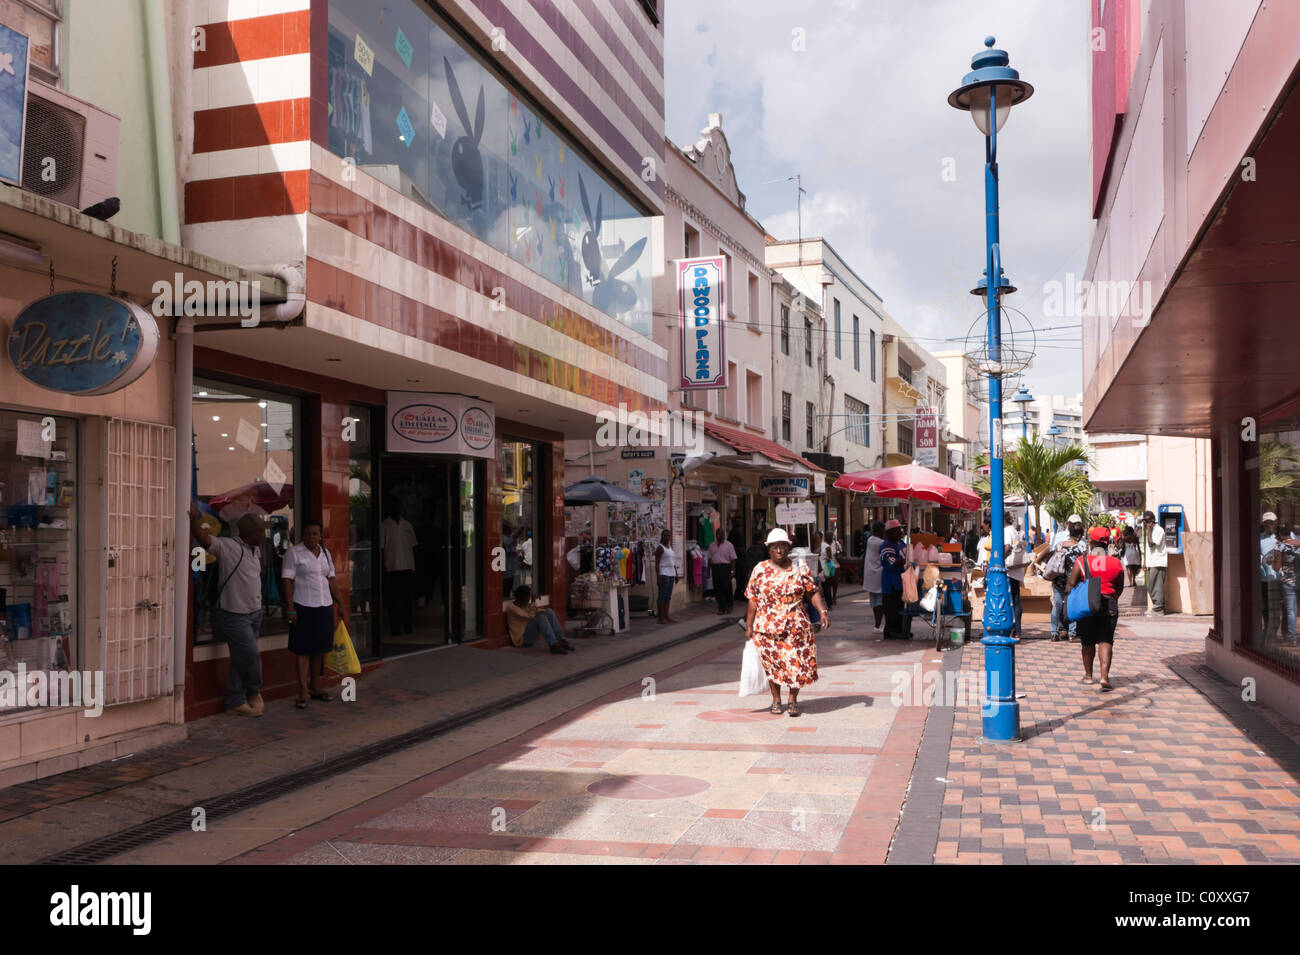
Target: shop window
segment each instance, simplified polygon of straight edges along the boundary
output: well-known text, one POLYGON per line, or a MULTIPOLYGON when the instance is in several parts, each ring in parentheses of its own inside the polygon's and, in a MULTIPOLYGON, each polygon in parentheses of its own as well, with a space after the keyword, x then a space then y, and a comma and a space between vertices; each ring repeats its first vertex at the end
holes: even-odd
POLYGON ((22 663, 29 673, 75 670, 81 655, 78 596, 78 545, 81 489, 78 478, 77 424, 73 419, 0 409, 0 505, 5 524, 0 532, 0 669, 12 672, 22 663))
MULTIPOLYGON (((299 400, 265 391, 195 378, 193 392, 194 490, 210 531, 216 536, 237 536, 236 523, 247 512, 264 517, 269 525, 262 552, 263 633, 286 631, 279 576, 285 551, 300 537, 297 519, 302 513, 301 489, 296 481, 300 428, 299 400)), ((194 573, 194 630, 196 642, 211 641, 211 614, 221 577, 214 556, 206 555, 204 569, 194 573)))
POLYGON ((846 395, 844 401, 845 415, 847 419, 845 430, 847 440, 866 446, 870 446, 869 435, 869 405, 854 398, 846 395))
POLYGON ((650 217, 583 158, 571 139, 538 111, 492 67, 494 56, 471 49, 433 13, 408 0, 386 6, 366 0, 329 0, 328 78, 330 150, 381 181, 643 335, 652 336, 650 217))
POLYGON ((759 428, 763 427, 762 405, 762 379, 760 375, 746 371, 746 387, 747 421, 750 425, 759 428))
POLYGON ((53 86, 59 86, 61 60, 60 51, 61 14, 59 0, 0 0, 0 23, 29 38, 30 67, 33 77, 53 86))
POLYGON ((504 437, 500 443, 500 469, 499 480, 502 492, 502 512, 501 545, 504 551, 505 565, 502 595, 509 596, 517 586, 528 585, 535 596, 545 592, 545 575, 546 553, 537 499, 538 479, 538 444, 504 437))
POLYGON ((841 302, 837 299, 833 299, 834 329, 834 352, 837 359, 842 358, 841 327, 841 302))
POLYGON ((376 566, 373 556, 376 550, 378 520, 375 508, 376 500, 377 448, 374 440, 376 409, 353 404, 349 410, 349 421, 354 429, 349 446, 349 564, 350 611, 348 628, 356 651, 361 659, 376 656, 378 652, 375 634, 377 602, 376 566))
POLYGON ((1253 506, 1250 511, 1258 521, 1254 538, 1254 570, 1256 605, 1248 630, 1247 647, 1295 670, 1300 670, 1300 649, 1297 645, 1297 564, 1300 560, 1300 416, 1271 426, 1259 434, 1258 454, 1254 462, 1247 461, 1246 479, 1253 506))

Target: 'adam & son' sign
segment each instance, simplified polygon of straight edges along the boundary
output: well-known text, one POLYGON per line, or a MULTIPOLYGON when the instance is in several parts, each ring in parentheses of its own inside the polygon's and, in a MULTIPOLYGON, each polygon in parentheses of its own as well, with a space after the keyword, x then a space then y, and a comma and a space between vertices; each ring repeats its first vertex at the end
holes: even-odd
POLYGON ((50 390, 79 395, 107 394, 125 387, 140 377, 151 365, 159 345, 159 330, 153 317, 142 308, 121 298, 93 293, 72 291, 48 296, 29 305, 17 316, 7 337, 9 358, 16 369, 27 380, 50 390))
POLYGON ((724 343, 725 307, 725 268, 723 258, 719 256, 676 260, 680 312, 681 356, 681 388, 686 389, 723 389, 727 387, 724 343))

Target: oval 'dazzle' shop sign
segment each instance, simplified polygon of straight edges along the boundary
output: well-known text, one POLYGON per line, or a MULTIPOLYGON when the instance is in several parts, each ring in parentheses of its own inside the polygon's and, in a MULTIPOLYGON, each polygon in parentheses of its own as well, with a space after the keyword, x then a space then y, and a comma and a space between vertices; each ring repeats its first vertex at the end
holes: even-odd
POLYGON ((397 410, 392 417, 392 426, 396 434, 408 440, 424 444, 438 444, 449 440, 455 436, 458 430, 457 416, 446 409, 436 405, 424 403, 418 403, 405 406, 397 410))
POLYGON ((146 310, 126 300, 102 294, 72 291, 45 297, 27 306, 16 318, 7 337, 9 359, 21 376, 43 388, 78 395, 98 395, 120 390, 139 378, 150 366, 156 354, 160 336, 156 321, 146 310))

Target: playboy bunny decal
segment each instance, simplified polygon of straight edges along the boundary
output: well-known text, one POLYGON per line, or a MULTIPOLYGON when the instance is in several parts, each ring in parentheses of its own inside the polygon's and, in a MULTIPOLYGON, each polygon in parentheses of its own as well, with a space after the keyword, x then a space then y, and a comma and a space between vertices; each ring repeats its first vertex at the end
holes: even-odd
POLYGON ((606 273, 604 266, 604 257, 599 244, 599 233, 602 222, 602 199, 598 194, 595 213, 593 217, 583 178, 579 175, 578 180, 582 204, 588 223, 588 231, 584 234, 581 248, 583 260, 589 272, 588 283, 592 285, 592 304, 611 315, 620 315, 635 309, 638 303, 637 292, 632 286, 616 277, 628 270, 639 258, 647 240, 643 237, 635 242, 623 252, 606 273))
POLYGON ((475 119, 472 125, 454 73, 448 60, 445 56, 443 60, 449 92, 455 112, 466 134, 457 139, 453 145, 451 161, 453 174, 461 191, 461 200, 470 211, 476 211, 482 207, 484 192, 484 167, 479 145, 483 133, 485 113, 484 88, 480 85, 477 100, 475 119))

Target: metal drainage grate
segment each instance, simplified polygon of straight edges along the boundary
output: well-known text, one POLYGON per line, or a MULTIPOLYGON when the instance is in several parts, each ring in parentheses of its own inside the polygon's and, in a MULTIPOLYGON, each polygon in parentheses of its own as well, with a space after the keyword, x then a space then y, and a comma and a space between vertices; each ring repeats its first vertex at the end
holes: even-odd
MULTIPOLYGON (((456 715, 359 748, 331 759, 204 802, 205 815, 208 821, 233 815, 263 803, 341 774, 563 688, 735 625, 730 620, 579 672, 546 685, 519 692, 456 715)), ((169 836, 190 831, 193 817, 190 809, 184 808, 37 860, 36 865, 81 865, 101 863, 169 836)))

